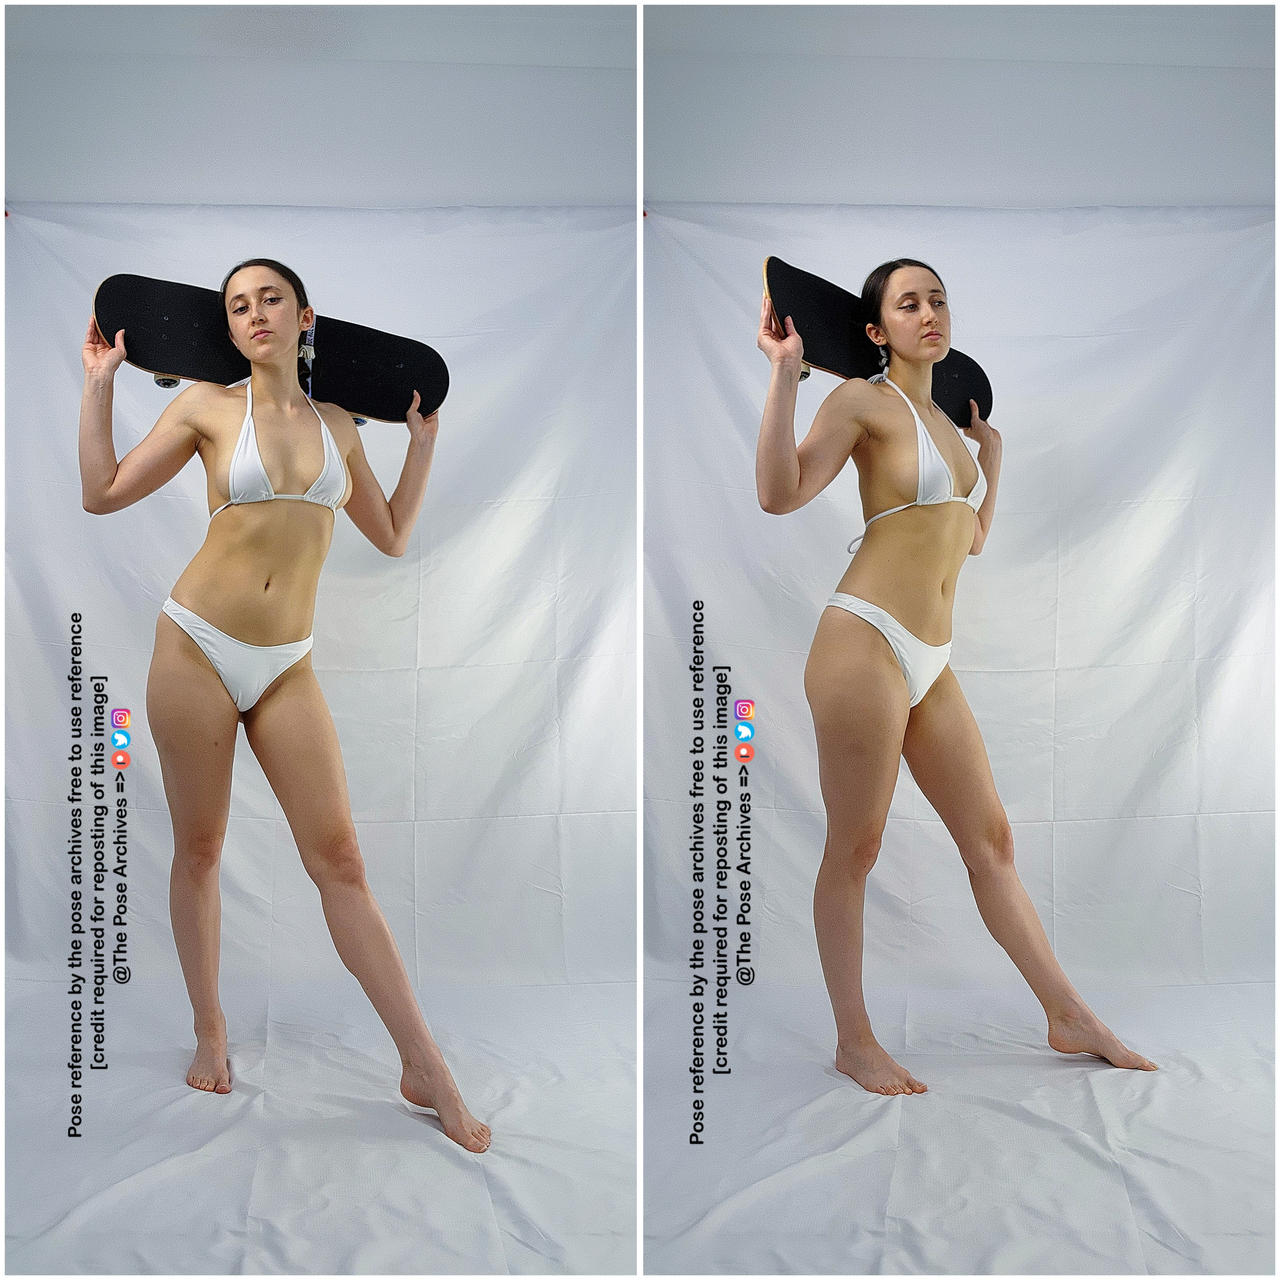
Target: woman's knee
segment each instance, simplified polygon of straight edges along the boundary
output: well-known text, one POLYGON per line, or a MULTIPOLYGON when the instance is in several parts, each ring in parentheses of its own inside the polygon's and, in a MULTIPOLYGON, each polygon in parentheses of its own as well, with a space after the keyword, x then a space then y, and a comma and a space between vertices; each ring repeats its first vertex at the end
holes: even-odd
POLYGON ((225 829, 219 830, 207 830, 181 834, 175 833, 174 844, 174 866, 188 875, 198 876, 216 874, 219 866, 225 838, 225 829))
POLYGON ((301 850, 306 871, 320 888, 343 886, 348 887, 363 887, 365 883, 365 867, 354 828, 345 828, 315 842, 309 849, 301 850))
POLYGON ((967 847, 961 848, 962 858, 970 872, 981 872, 1005 869, 1014 866, 1014 843, 1011 828, 1003 813, 998 820, 993 821, 987 829, 967 843, 967 847))
POLYGON ((873 868, 882 845, 883 832, 868 830, 837 839, 829 836, 824 852, 823 869, 852 877, 866 878, 873 868))

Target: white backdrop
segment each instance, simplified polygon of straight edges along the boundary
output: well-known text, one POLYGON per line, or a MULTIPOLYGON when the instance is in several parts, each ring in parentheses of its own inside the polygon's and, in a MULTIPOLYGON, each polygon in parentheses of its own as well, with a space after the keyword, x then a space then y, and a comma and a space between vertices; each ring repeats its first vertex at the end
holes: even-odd
MULTIPOLYGON (((650 1270, 851 1270, 849 1249, 868 1270, 1178 1270, 1176 1222, 1209 1270, 1249 1270, 1269 1249, 1269 1128, 1245 1118, 1268 1111, 1269 985, 1273 970, 1273 511, 1273 218, 1271 209, 1087 209, 1051 211, 648 204, 646 223, 646 722, 647 1164, 650 1270), (881 1040, 939 1092, 889 1105, 903 1127, 878 1140, 870 1107, 828 1068, 835 1041, 813 938, 811 896, 825 830, 802 671, 819 612, 847 563, 846 544, 862 527, 856 475, 850 467, 815 501, 783 520, 758 509, 753 458, 769 367, 754 345, 762 260, 771 253, 857 290, 870 267, 899 254, 930 261, 948 286, 955 343, 988 371, 1005 448, 995 522, 983 553, 966 564, 958 587, 952 662, 982 730, 1015 836, 1018 868, 1065 970, 1119 1032, 1167 1068, 1154 1078, 1072 1064, 1091 1083, 1177 1129, 1194 1093, 1248 1081, 1250 1106, 1195 1126, 1192 1153, 1161 1151, 1186 1174, 1149 1196, 1116 1190, 1139 1175, 1110 1162, 1100 1181, 1029 1148, 1018 1191, 1036 1221, 1071 1179, 1093 1220, 1128 1223, 1094 1253, 1084 1219, 1060 1214, 1039 1247, 977 1214, 956 1234, 911 1162, 923 1158, 973 1197, 971 1144, 995 1136, 1002 1098, 1035 1093, 1036 1064, 959 1085, 968 1054, 1048 1053, 1039 1006, 980 922, 958 852, 903 767, 881 854, 867 889, 865 983, 881 1040), (711 1151, 688 1149, 691 601, 705 601, 707 663, 732 666, 733 696, 757 701, 752 793, 754 988, 733 987, 732 1058, 740 1075, 709 1091, 711 1151), (865 1176, 868 1195, 814 1222, 812 1199, 824 1173, 807 1138, 835 1133, 845 1177, 865 1176), (953 1146, 933 1142, 947 1090, 990 1106, 953 1146), (1202 1202, 1204 1168, 1235 1189, 1250 1170, 1258 1214, 1202 1202), (1193 1011, 1208 1003, 1231 1025, 1206 1039, 1193 1011), (1207 1064, 1228 1039, 1244 1051, 1207 1064)), ((1163 1147, 1150 1133, 1117 1131, 1107 1106, 1075 1138, 1163 1147)), ((798 437, 836 380, 816 372, 799 390, 798 437)), ((1027 1141, 1025 1124, 998 1145, 1027 1141)))
MULTIPOLYGON (((8 217, 7 698, 23 720, 8 736, 7 874, 10 1013, 10 1266, 35 1269, 142 1270, 600 1270, 630 1266, 634 808, 633 735, 617 730, 617 709, 634 699, 634 221, 629 208, 350 212, 315 209, 16 205, 8 217), (442 1136, 413 1129, 407 1198, 336 1214, 306 1210, 301 1187, 351 1188, 367 1169, 345 1144, 299 1154, 325 1131, 307 1121, 367 1076, 371 1117, 392 1116, 375 1162, 396 1161, 394 1046, 336 955, 281 812, 241 733, 223 867, 223 985, 238 1092, 215 1127, 237 1148, 262 1145, 247 1165, 199 1147, 215 1169, 207 1206, 151 1186, 180 1130, 151 1120, 153 1095, 180 1126, 193 1123, 185 1070, 190 1021, 167 918, 170 823, 145 721, 145 685, 157 610, 207 528, 204 470, 195 462, 153 497, 107 518, 81 510, 76 441, 80 345, 97 281, 122 270, 216 287, 228 265, 264 253, 297 269, 318 311, 427 340, 446 356, 452 378, 427 497, 406 556, 384 558, 340 514, 317 600, 313 660, 342 744, 356 825, 372 884, 469 1104, 495 1128, 488 1187, 414 1161, 457 1163, 442 1136), (60 972, 69 937, 66 863, 69 630, 72 611, 83 614, 86 671, 108 675, 111 703, 135 710, 129 807, 131 985, 111 990, 111 1085, 92 1079, 86 1108, 93 1141, 74 1148, 59 1136, 65 1090, 35 1084, 66 1051, 68 1011, 60 972), (146 1247, 117 1228, 123 1199, 104 1192, 119 1182, 161 1203, 182 1231, 146 1247), (460 1199, 425 1207, 420 1195, 444 1176, 460 1199), (599 1193, 576 1201, 561 1184, 571 1171, 599 1193), (548 1125, 564 1144, 548 1164, 548 1125)), ((116 378, 115 444, 120 457, 146 434, 170 396, 127 365, 116 378)), ((373 470, 389 494, 404 462, 405 428, 370 422, 361 432, 373 470)))

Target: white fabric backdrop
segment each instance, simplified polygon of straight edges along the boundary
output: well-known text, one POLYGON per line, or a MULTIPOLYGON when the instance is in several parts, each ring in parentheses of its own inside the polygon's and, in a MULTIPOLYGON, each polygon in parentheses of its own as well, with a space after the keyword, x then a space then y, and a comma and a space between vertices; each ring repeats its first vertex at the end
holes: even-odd
MULTIPOLYGON (((850 1247, 871 1270, 1196 1270, 1170 1224, 1180 1220, 1210 1270, 1249 1270, 1270 1248, 1270 986, 1273 973, 1273 217, 1271 209, 997 211, 948 209, 650 205, 646 226, 645 687, 648 1269, 662 1271, 849 1270, 850 1247), (787 1199, 823 1186, 815 1154, 758 1152, 761 1131, 792 1129, 819 1088, 856 1129, 837 1138, 849 1160, 872 1149, 849 1120, 883 1101, 849 1094, 828 1066, 835 1041, 813 938, 810 898, 825 831, 802 668, 819 612, 847 563, 845 545, 862 527, 855 471, 850 467, 813 503, 783 520, 761 513, 754 494, 754 450, 769 368, 754 344, 762 260, 771 253, 857 290, 870 267, 904 253, 935 265, 949 289, 955 343, 988 371, 1005 451, 995 523, 983 554, 967 562, 958 587, 952 663, 981 728, 1015 836, 1018 869, 1068 975, 1138 1049, 1166 1064, 1157 1077, 1112 1072, 1108 1082, 1177 1127, 1188 1111, 1176 1083, 1249 1090, 1250 1107, 1196 1128, 1192 1162, 1221 1169, 1224 1186, 1250 1189, 1224 1217, 1197 1210, 1190 1180, 1157 1201, 1147 1230, 1091 1256, 1068 1213, 1039 1249, 983 1252, 974 1239, 935 1255, 920 1180, 895 1162, 910 1152, 909 1119, 926 1134, 940 1119, 907 1098, 894 1160, 831 1165, 833 1179, 865 1174, 879 1188, 826 1236, 787 1199), (691 601, 706 603, 707 662, 732 666, 734 695, 757 700, 753 791, 755 988, 734 988, 734 1054, 746 1077, 710 1093, 712 1150, 688 1149, 691 601), (1240 1061, 1208 1086, 1192 1011, 1205 999, 1235 1011, 1226 1040, 1240 1061), (797 1061, 750 1084, 754 1050, 797 1061), (1183 987, 1174 1009, 1150 1000, 1131 995, 1183 987), (809 1092, 790 1077, 807 1069, 809 1092)), ((958 853, 903 766, 866 907, 865 981, 882 1041, 935 1088, 923 1107, 943 1107, 947 1089, 983 1089, 913 1055, 939 1053, 951 1072, 966 1052, 1039 1053, 1010 1080, 987 1075, 991 1112, 1044 1073, 1043 1014, 981 922, 958 853)), ((798 437, 836 380, 816 372, 799 390, 798 437)), ((1088 1214, 1114 1214, 1115 1179, 1081 1192, 1088 1214)), ((982 1119, 942 1152, 969 1191, 962 1146, 983 1130, 982 1119)), ((1118 1141, 1107 1125, 1087 1140, 1118 1141)))
MULTIPOLYGON (((326 209, 79 206, 11 206, 8 223, 7 688, 10 709, 7 826, 11 1267, 40 1270, 601 1270, 632 1267, 633 1207, 634 749, 615 712, 634 698, 634 220, 628 208, 350 212, 326 209), (348 1148, 301 1160, 286 1141, 290 1108, 300 1111, 294 1142, 314 1143, 308 1107, 349 1097, 353 1056, 368 1055, 368 1105, 358 1113, 390 1142, 367 1154, 382 1169, 395 1145, 395 1048, 335 952, 280 810, 241 733, 223 867, 223 990, 239 1092, 219 1116, 247 1107, 233 1167, 210 1148, 212 1224, 188 1186, 157 1192, 144 1173, 169 1157, 176 1128, 149 1123, 155 1096, 179 1125, 203 1099, 183 1085, 191 1025, 167 918, 170 822, 145 720, 145 687, 156 613, 207 528, 204 470, 195 462, 149 499, 107 518, 81 510, 76 444, 81 342, 96 283, 121 270, 216 287, 228 265, 264 253, 297 269, 318 311, 427 340, 446 356, 452 378, 427 497, 406 556, 384 558, 340 515, 318 595, 313 660, 341 739, 356 825, 373 887, 469 1103, 496 1131, 487 1171, 447 1209, 422 1197, 458 1172, 445 1138, 411 1125, 404 1169, 414 1186, 369 1219, 324 1213, 319 1226, 293 1219, 308 1182, 340 1202, 370 1167, 348 1148), (62 1137, 68 1012, 60 974, 69 936, 66 825, 70 613, 84 615, 86 671, 107 673, 112 704, 134 708, 133 766, 129 769, 132 984, 111 990, 112 1094, 91 1079, 86 1113, 101 1164, 62 1137), (120 1225, 131 1196, 93 1198, 119 1181, 159 1200, 184 1242, 152 1253, 120 1225), (568 1172, 596 1189, 583 1203, 565 1192, 568 1172), (290 1221, 264 1237, 260 1224, 284 1212, 290 1221), (297 1097, 284 1097, 283 1079, 297 1071, 297 1097)), ((143 437, 171 396, 126 365, 116 379, 115 443, 120 457, 143 437)), ((404 462, 405 428, 370 422, 361 432, 372 467, 389 494, 404 462)))

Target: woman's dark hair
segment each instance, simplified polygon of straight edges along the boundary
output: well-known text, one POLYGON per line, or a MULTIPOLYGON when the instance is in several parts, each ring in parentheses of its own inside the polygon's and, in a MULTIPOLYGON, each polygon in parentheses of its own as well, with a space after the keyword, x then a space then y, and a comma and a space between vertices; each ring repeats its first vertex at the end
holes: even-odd
MULTIPOLYGON (((297 273, 290 268, 276 260, 265 258, 253 258, 239 263, 230 270, 224 278, 220 291, 224 306, 226 301, 226 290, 233 276, 243 269, 254 266, 261 266, 280 273, 286 280, 294 291, 300 312, 309 306, 305 287, 297 273)), ((299 342, 300 349, 298 370, 300 385, 308 388, 310 371, 309 367, 301 353, 301 348, 305 342, 305 335, 300 335, 299 342)))
MULTIPOLYGON (((861 298, 870 322, 882 328, 882 311, 885 288, 893 272, 902 267, 910 266, 921 267, 931 272, 942 283, 940 275, 928 264, 918 260, 907 258, 898 258, 876 267, 867 277, 862 288, 861 298)), ((887 364, 887 352, 882 349, 882 361, 887 364)))
POLYGON ((277 271, 285 277, 295 293, 300 309, 305 309, 309 304, 304 286, 298 275, 291 269, 278 261, 265 258, 253 258, 236 264, 225 276, 220 290, 225 305, 226 289, 230 281, 239 271, 252 266, 261 266, 277 271))

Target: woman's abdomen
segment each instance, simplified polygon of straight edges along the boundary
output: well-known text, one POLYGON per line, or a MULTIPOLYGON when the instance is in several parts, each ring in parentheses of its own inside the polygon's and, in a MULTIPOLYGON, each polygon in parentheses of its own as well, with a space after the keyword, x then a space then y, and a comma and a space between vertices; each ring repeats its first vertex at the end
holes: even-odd
POLYGON ((282 501, 232 507, 214 517, 203 545, 175 583, 171 591, 172 597, 224 632, 249 644, 270 645, 300 640, 311 634, 318 580, 332 537, 333 518, 328 509, 307 503, 310 510, 286 512, 282 501))

